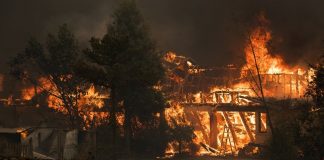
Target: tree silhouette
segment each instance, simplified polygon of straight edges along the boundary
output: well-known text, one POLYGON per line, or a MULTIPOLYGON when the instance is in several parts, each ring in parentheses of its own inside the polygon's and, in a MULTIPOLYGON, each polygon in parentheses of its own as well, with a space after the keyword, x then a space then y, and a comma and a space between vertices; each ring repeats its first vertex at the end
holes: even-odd
POLYGON ((120 109, 125 116, 124 126, 126 150, 129 152, 131 148, 131 141, 133 137, 134 128, 139 124, 143 125, 148 124, 156 118, 156 114, 162 111, 164 107, 164 100, 162 95, 157 86, 164 76, 164 70, 161 61, 161 56, 157 53, 154 42, 151 38, 144 20, 136 6, 135 1, 123 1, 115 11, 112 16, 112 21, 108 26, 107 32, 102 39, 92 38, 90 41, 91 47, 85 51, 90 62, 86 62, 90 67, 84 67, 87 79, 96 84, 104 86, 110 91, 110 123, 113 129, 114 137, 116 132, 116 111, 120 109))
POLYGON ((81 93, 83 93, 86 87, 81 79, 74 75, 74 67, 80 54, 77 42, 73 34, 68 29, 66 24, 59 27, 57 35, 48 34, 47 41, 45 47, 35 39, 30 40, 24 52, 20 53, 15 57, 14 57, 10 63, 11 68, 10 73, 20 79, 30 82, 47 94, 59 100, 54 104, 50 104, 56 106, 58 110, 66 112, 69 117, 71 127, 76 128, 82 128, 82 119, 79 114, 78 109, 78 103, 81 93))

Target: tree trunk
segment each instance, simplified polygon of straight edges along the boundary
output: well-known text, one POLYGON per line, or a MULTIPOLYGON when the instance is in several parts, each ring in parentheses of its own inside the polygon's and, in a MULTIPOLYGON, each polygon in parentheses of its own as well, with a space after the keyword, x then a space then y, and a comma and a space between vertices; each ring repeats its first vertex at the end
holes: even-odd
POLYGON ((264 103, 264 106, 266 110, 267 118, 272 135, 274 135, 274 130, 270 116, 269 108, 268 107, 265 100, 262 86, 262 80, 260 74, 259 68, 257 62, 255 53, 253 44, 252 43, 251 37, 249 37, 249 41, 251 46, 252 51, 255 64, 257 73, 258 76, 260 89, 263 103, 264 103))
POLYGON ((182 152, 182 145, 181 141, 182 140, 178 141, 179 145, 179 156, 182 152))
POLYGON ((116 155, 116 131, 117 127, 116 122, 116 112, 117 104, 116 93, 116 89, 114 85, 112 85, 111 90, 111 103, 110 118, 109 116, 112 129, 112 159, 116 159, 117 158, 116 155))
POLYGON ((124 125, 125 137, 126 153, 129 157, 130 153, 131 145, 131 138, 132 134, 131 127, 131 117, 132 119, 129 108, 128 109, 126 105, 125 107, 125 121, 124 125))

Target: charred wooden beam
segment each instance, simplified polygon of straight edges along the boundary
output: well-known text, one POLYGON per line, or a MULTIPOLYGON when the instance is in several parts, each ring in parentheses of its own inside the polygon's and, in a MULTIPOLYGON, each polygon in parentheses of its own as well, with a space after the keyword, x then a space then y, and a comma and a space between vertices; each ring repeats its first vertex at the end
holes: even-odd
POLYGON ((211 112, 215 106, 209 105, 192 104, 191 104, 189 105, 184 105, 185 112, 186 111, 204 111, 211 112))
POLYGON ((193 112, 196 119, 201 129, 201 131, 205 140, 208 144, 210 144, 209 141, 209 139, 206 132, 205 131, 202 123, 201 122, 200 118, 197 111, 195 112, 193 112))
POLYGON ((228 116, 227 112, 223 111, 225 112, 222 112, 225 119, 225 121, 226 123, 229 128, 233 138, 234 144, 235 147, 237 143, 237 138, 233 125, 228 116))
POLYGON ((226 104, 222 104, 204 103, 182 103, 183 107, 184 105, 185 110, 191 111, 231 111, 236 112, 234 111, 249 112, 265 112, 266 110, 267 109, 263 106, 259 105, 244 105, 226 104))
POLYGON ((194 120, 191 122, 195 122, 193 128, 194 126, 195 130, 199 130, 202 131, 203 135, 203 138, 207 141, 209 141, 209 139, 207 135, 204 130, 203 126, 201 122, 198 113, 197 115, 197 111, 192 111, 188 113, 187 111, 186 115, 187 115, 189 119, 194 120))
POLYGON ((218 130, 217 125, 217 121, 216 112, 209 112, 210 120, 210 146, 214 148, 215 148, 219 147, 217 145, 217 136, 219 131, 218 130))
POLYGON ((246 119, 244 113, 240 112, 239 111, 240 118, 247 133, 251 141, 254 141, 255 140, 251 131, 246 121, 246 119))
POLYGON ((261 112, 265 112, 266 110, 266 108, 261 106, 243 106, 227 105, 221 106, 223 105, 219 106, 218 106, 214 109, 217 111, 226 111, 241 112, 257 112, 255 111, 261 112))

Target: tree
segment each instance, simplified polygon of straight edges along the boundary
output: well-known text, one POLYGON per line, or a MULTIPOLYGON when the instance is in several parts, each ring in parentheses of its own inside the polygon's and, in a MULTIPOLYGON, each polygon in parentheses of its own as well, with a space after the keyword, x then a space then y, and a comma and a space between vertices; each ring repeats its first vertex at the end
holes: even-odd
POLYGON ((136 6, 135 1, 123 1, 115 11, 112 16, 112 21, 108 26, 107 32, 102 39, 91 38, 90 42, 91 48, 85 51, 94 71, 89 71, 97 74, 85 75, 96 84, 104 86, 110 90, 110 116, 110 122, 115 134, 116 126, 116 118, 115 114, 119 103, 125 116, 124 126, 126 150, 130 151, 133 128, 139 124, 143 125, 148 124, 156 118, 156 113, 162 112, 164 105, 164 100, 161 92, 157 89, 158 84, 164 76, 164 70, 161 61, 161 56, 157 53, 154 43, 149 34, 148 29, 144 22, 144 20, 136 6))
POLYGON ((308 85, 306 96, 307 96, 311 97, 313 101, 316 108, 324 108, 324 55, 322 55, 320 59, 320 62, 316 65, 310 65, 314 72, 314 75, 311 77, 312 79, 308 85))
POLYGON ((173 124, 169 131, 170 140, 172 141, 176 141, 178 144, 178 150, 179 154, 181 154, 183 149, 186 144, 188 145, 188 144, 192 143, 192 141, 195 136, 194 132, 194 128, 191 126, 185 123, 179 123, 175 121, 177 120, 171 119, 173 124))
POLYGON ((309 83, 305 96, 310 97, 311 101, 305 102, 301 101, 297 103, 296 102, 284 103, 282 109, 279 110, 274 114, 277 120, 276 125, 276 134, 278 131, 278 134, 273 135, 272 139, 269 144, 269 154, 271 159, 319 159, 317 160, 323 159, 324 155, 323 147, 324 143, 323 133, 324 127, 322 121, 324 113, 323 112, 323 93, 324 89, 323 86, 324 72, 323 64, 324 56, 322 56, 319 64, 310 66, 313 68, 314 74, 311 81, 309 83), (294 106, 289 108, 295 108, 293 109, 287 109, 287 106, 294 106))
POLYGON ((323 151, 324 137, 323 133, 324 129, 324 126, 322 122, 323 116, 323 97, 324 90, 323 86, 324 72, 324 55, 322 57, 317 65, 311 65, 313 72, 312 80, 309 82, 307 90, 305 96, 311 98, 311 101, 304 101, 289 103, 284 103, 283 108, 287 108, 287 106, 294 106, 288 108, 296 108, 286 110, 280 109, 280 112, 275 112, 275 116, 277 117, 276 128, 276 135, 272 137, 272 141, 269 141, 269 159, 323 159, 324 155, 323 156, 324 150, 323 151))
POLYGON ((268 158, 272 160, 283 160, 281 159, 290 160, 295 160, 297 157, 297 151, 296 147, 293 142, 293 138, 289 132, 289 129, 287 128, 275 128, 276 130, 276 134, 271 137, 268 141, 268 153, 267 153, 269 157, 268 158))
POLYGON ((300 139, 299 144, 298 144, 302 150, 305 159, 324 159, 324 151, 323 147, 324 143, 324 125, 322 121, 324 114, 323 110, 324 106, 324 55, 322 55, 318 64, 312 67, 314 71, 314 75, 312 76, 312 80, 309 84, 305 95, 311 97, 313 102, 312 106, 304 115, 300 120, 300 131, 298 139, 300 139))
POLYGON ((66 24, 59 27, 57 35, 48 34, 47 41, 45 47, 35 39, 30 40, 24 52, 20 53, 15 57, 14 57, 10 63, 11 67, 11 74, 20 79, 30 82, 36 86, 40 91, 44 92, 53 98, 58 99, 54 104, 50 104, 57 109, 66 113, 69 118, 70 126, 74 128, 78 128, 82 127, 82 121, 78 111, 78 101, 81 94, 85 90, 85 85, 83 85, 82 80, 75 75, 74 71, 74 67, 80 54, 79 48, 76 40, 73 34, 68 29, 66 24))

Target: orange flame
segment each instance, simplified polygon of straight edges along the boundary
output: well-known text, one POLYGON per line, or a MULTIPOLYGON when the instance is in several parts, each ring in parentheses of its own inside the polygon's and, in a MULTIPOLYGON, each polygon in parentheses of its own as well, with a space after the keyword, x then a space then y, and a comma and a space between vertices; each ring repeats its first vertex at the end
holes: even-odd
MULTIPOLYGON (((85 93, 81 94, 77 104, 78 110, 86 125, 85 128, 90 127, 91 123, 97 123, 104 120, 104 119, 108 117, 108 112, 96 111, 104 106, 104 99, 107 99, 109 95, 105 94, 101 94, 95 90, 95 88, 92 84, 85 93), (92 122, 95 121, 97 122, 92 122)), ((44 91, 50 92, 47 97, 48 108, 49 107, 55 110, 66 114, 67 112, 66 107, 65 109, 64 104, 61 99, 57 97, 59 94, 55 87, 52 84, 49 80, 44 77, 40 78, 39 78, 37 87, 29 87, 22 89, 21 94, 22 99, 27 100, 31 100, 35 95, 40 93, 44 91)), ((94 124, 97 125, 99 124, 94 124)))
POLYGON ((304 94, 306 86, 302 81, 307 81, 303 77, 299 77, 306 75, 306 71, 302 70, 301 67, 296 66, 290 67, 284 62, 283 58, 277 55, 270 54, 269 50, 267 45, 271 39, 271 32, 268 27, 269 21, 266 19, 263 13, 258 16, 258 21, 260 25, 254 28, 251 32, 245 48, 244 50, 245 52, 246 63, 243 67, 241 73, 242 78, 252 74, 257 75, 256 65, 258 66, 262 79, 262 83, 271 86, 271 82, 273 87, 269 88, 263 87, 265 96, 282 97, 280 96, 298 97, 304 94), (282 74, 284 76, 278 76, 282 74), (273 75, 278 75, 276 77, 273 75))

